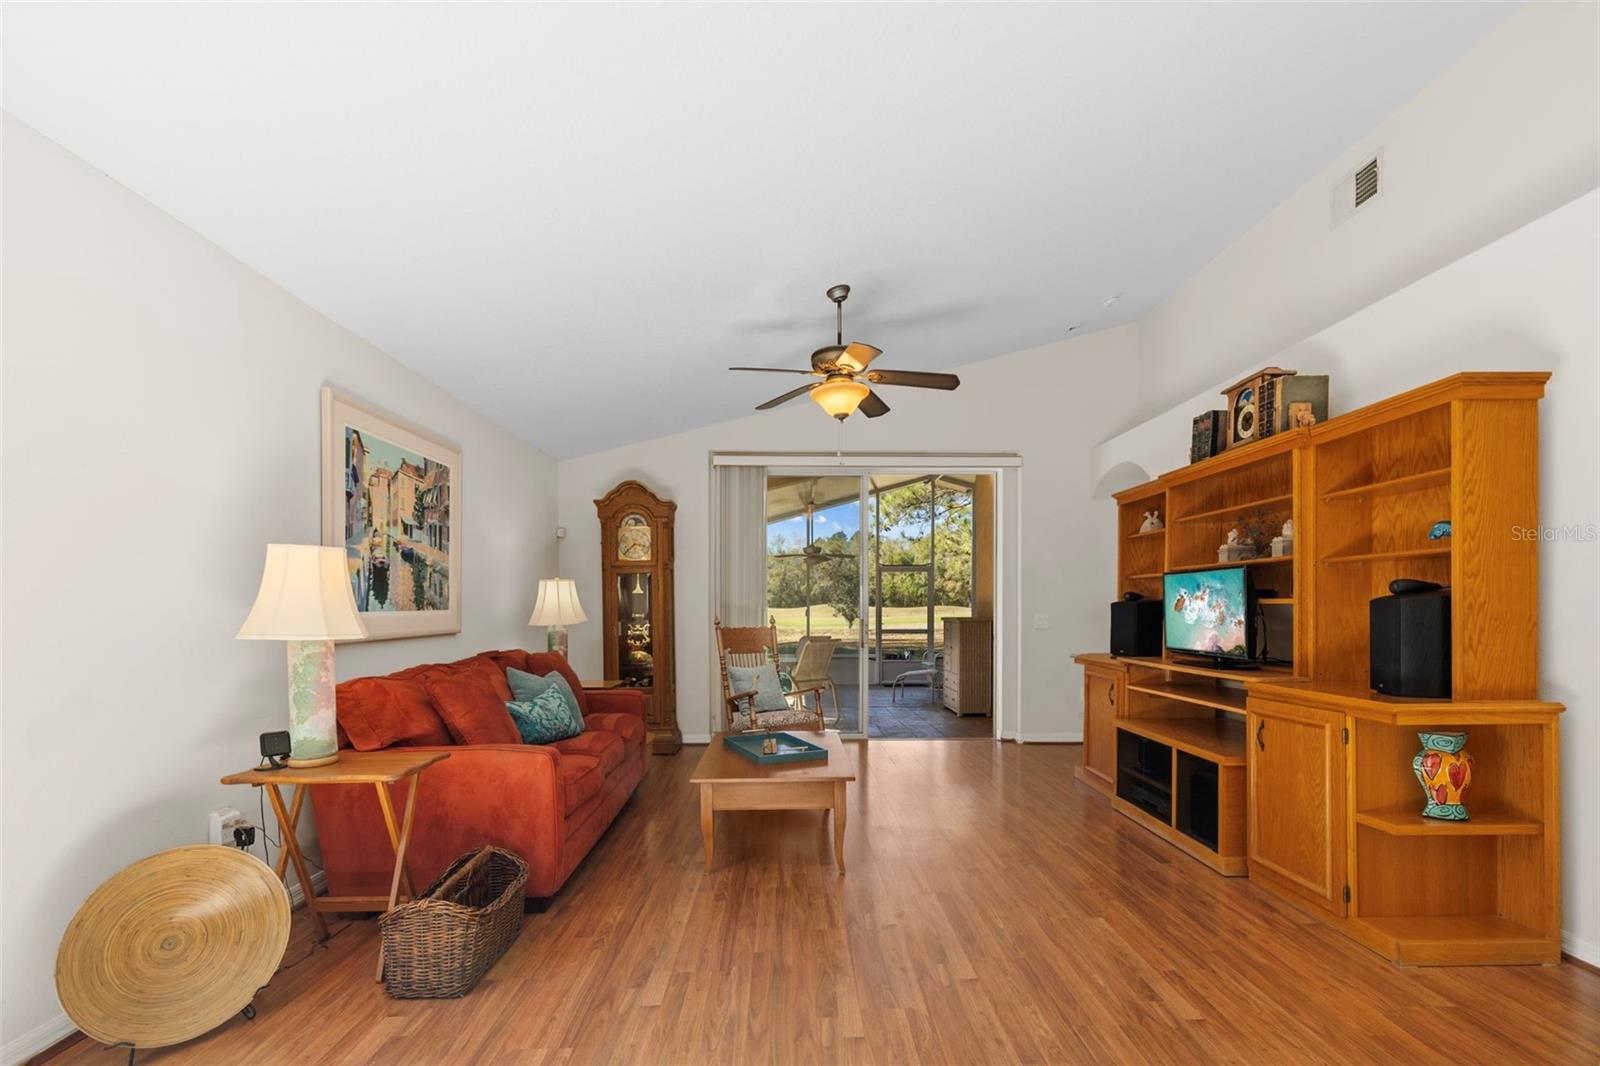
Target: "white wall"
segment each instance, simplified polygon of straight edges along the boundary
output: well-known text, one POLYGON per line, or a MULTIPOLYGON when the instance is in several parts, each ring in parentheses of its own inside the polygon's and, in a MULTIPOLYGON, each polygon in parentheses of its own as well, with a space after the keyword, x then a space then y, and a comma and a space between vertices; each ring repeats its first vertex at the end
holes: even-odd
POLYGON ((1537 3, 1513 15, 1461 61, 1350 148, 1141 321, 1142 404, 1127 413, 1127 426, 1209 387, 1232 368, 1265 366, 1276 352, 1600 185, 1600 5, 1537 3), (1337 228, 1330 227, 1331 186, 1379 147, 1383 150, 1383 194, 1337 228))
POLYGON ((319 540, 319 386, 329 381, 458 443, 464 452, 464 630, 457 636, 340 647, 337 664, 342 678, 543 639, 525 626, 538 578, 554 568, 555 465, 541 455, 8 115, 4 127, 4 677, 3 1059, 8 1063, 67 1033, 52 982, 55 950, 67 922, 88 892, 128 862, 166 848, 205 840, 207 810, 228 802, 254 814, 255 792, 218 785, 218 777, 256 762, 258 733, 286 727, 286 679, 282 645, 233 639, 254 595, 267 542, 319 540))
MULTIPOLYGON (((1101 647, 1106 639, 1106 604, 1113 593, 1104 578, 1114 567, 1114 548, 1104 532, 1112 520, 1109 501, 1093 501, 1092 447, 1114 426, 1133 384, 1136 333, 1126 327, 959 368, 964 383, 956 394, 885 388, 881 392, 894 411, 880 420, 851 419, 845 429, 845 452, 1014 452, 1022 455, 1020 518, 1006 534, 1009 558, 1025 577, 1018 602, 1002 606, 1002 625, 1026 618, 1027 627, 1002 639, 1020 653, 1021 727, 1023 739, 1081 739, 1081 682, 1070 653, 1101 647), (1050 629, 1033 630, 1032 617, 1048 613, 1050 629)), ((599 529, 593 502, 622 480, 634 478, 677 503, 675 579, 679 725, 687 736, 705 737, 721 696, 711 685, 712 629, 709 565, 709 456, 714 451, 817 452, 838 447, 838 428, 810 401, 796 401, 791 407, 560 463, 559 515, 569 534, 560 547, 562 573, 577 579, 584 604, 599 604, 599 529)), ((580 675, 599 676, 603 668, 600 627, 593 622, 571 629, 571 654, 580 675)), ((649 403, 649 397, 630 398, 623 383, 611 418, 625 418, 629 402, 649 403)), ((771 394, 784 392, 789 382, 774 374, 771 394)), ((1017 729, 1014 721, 1001 723, 1008 735, 1017 729)), ((892 350, 881 361, 895 366, 892 350)))
MULTIPOLYGON (((1583 771, 1582 756, 1600 751, 1600 666, 1595 654, 1594 605, 1600 601, 1600 543, 1595 539, 1600 485, 1600 327, 1596 302, 1600 287, 1600 192, 1592 192, 1271 357, 1271 362, 1305 372, 1330 374, 1331 410, 1337 414, 1460 371, 1541 369, 1554 372, 1540 407, 1540 508, 1542 525, 1579 531, 1542 544, 1540 555, 1540 684, 1542 697, 1567 704, 1562 722, 1564 890, 1567 951, 1600 964, 1600 820, 1600 777, 1583 771)), ((1156 474, 1184 465, 1191 417, 1222 399, 1217 390, 1255 367, 1238 364, 1217 378, 1212 389, 1108 441, 1095 452, 1095 470, 1105 473, 1123 463, 1135 463, 1156 474)))

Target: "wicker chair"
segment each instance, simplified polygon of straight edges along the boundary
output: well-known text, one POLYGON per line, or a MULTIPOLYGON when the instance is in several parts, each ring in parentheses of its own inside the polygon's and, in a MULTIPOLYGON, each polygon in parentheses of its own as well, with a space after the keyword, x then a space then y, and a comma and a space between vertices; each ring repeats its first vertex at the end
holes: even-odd
POLYGON ((808 637, 801 640, 797 649, 796 660, 790 672, 795 686, 799 688, 818 688, 826 690, 830 695, 834 709, 833 722, 837 724, 840 718, 840 706, 835 684, 829 675, 831 661, 840 643, 836 637, 808 637))
POLYGON ((725 729, 728 734, 793 727, 821 730, 825 728, 821 702, 822 685, 806 688, 795 686, 785 693, 789 708, 782 711, 755 711, 756 690, 733 692, 728 667, 758 667, 770 663, 776 668, 778 662, 776 625, 748 627, 725 627, 717 618, 714 623, 725 712, 725 729), (806 708, 806 695, 813 697, 813 708, 806 708))

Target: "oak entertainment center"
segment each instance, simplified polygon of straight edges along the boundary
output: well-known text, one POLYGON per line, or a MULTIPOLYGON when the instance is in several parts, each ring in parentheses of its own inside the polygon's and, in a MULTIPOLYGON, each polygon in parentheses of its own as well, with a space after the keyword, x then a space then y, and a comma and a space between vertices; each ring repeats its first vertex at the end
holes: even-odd
POLYGON ((1343 415, 1234 448, 1118 494, 1118 592, 1161 598, 1164 573, 1215 568, 1223 534, 1243 517, 1294 522, 1293 555, 1248 560, 1256 587, 1272 590, 1258 601, 1274 633, 1290 633, 1287 662, 1241 672, 1174 660, 1085 654, 1085 751, 1078 779, 1109 795, 1114 808, 1223 875, 1240 876, 1323 917, 1366 945, 1404 965, 1552 963, 1560 960, 1559 704, 1537 699, 1538 607, 1538 407, 1548 372, 1461 373, 1343 415), (1368 603, 1397 578, 1419 578, 1451 586, 1451 699, 1381 697, 1368 687, 1368 603), (1477 766, 1467 798, 1469 821, 1426 819, 1411 763, 1421 730, 1466 730, 1477 766), (1158 508, 1166 528, 1140 533, 1142 514, 1158 508), (1430 541, 1429 529, 1437 520, 1451 521, 1451 536, 1430 541))

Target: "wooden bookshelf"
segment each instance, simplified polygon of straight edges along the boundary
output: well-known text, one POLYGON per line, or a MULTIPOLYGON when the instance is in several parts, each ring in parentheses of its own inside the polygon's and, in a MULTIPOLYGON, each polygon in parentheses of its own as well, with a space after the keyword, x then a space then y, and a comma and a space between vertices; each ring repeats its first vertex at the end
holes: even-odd
POLYGON ((1318 424, 1238 447, 1118 493, 1118 591, 1160 596, 1163 576, 1241 564, 1250 571, 1278 632, 1289 626, 1289 665, 1236 671, 1164 657, 1078 656, 1108 697, 1086 710, 1086 736, 1099 735, 1097 785, 1110 793, 1116 809, 1221 873, 1248 873, 1253 884, 1304 907, 1395 962, 1416 965, 1555 962, 1560 959, 1559 705, 1538 699, 1538 543, 1508 536, 1510 528, 1538 526, 1538 408, 1547 372, 1457 374, 1318 424), (1425 700, 1378 696, 1368 686, 1370 604, 1398 577, 1451 586, 1451 697, 1425 700), (1221 775, 1241 773, 1242 832, 1219 851, 1179 831, 1178 759, 1211 759, 1221 775), (1476 767, 1463 823, 1426 819, 1411 764, 1420 731, 1466 731, 1476 767), (1171 786, 1171 809, 1165 822, 1117 787, 1118 763, 1107 755, 1119 736, 1171 751, 1172 774, 1146 773, 1145 789, 1171 786), (1294 555, 1218 563, 1218 547, 1231 527, 1262 536, 1290 517, 1295 525, 1294 555), (1138 534, 1143 512, 1156 507, 1166 522, 1159 534, 1138 534), (1449 539, 1427 539, 1440 520, 1452 523, 1449 539))

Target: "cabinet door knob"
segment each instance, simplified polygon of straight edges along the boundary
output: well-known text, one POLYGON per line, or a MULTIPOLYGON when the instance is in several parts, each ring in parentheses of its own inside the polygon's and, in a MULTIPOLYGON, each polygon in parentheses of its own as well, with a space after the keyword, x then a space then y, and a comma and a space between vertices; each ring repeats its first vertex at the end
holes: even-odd
POLYGON ((1265 747, 1263 736, 1265 725, 1265 719, 1258 721, 1258 728, 1256 732, 1256 740, 1259 750, 1264 751, 1265 747))
POLYGON ((1116 692, 1115 683, 1108 683, 1108 701, 1111 706, 1115 706, 1116 702, 1116 692))

